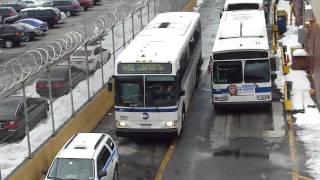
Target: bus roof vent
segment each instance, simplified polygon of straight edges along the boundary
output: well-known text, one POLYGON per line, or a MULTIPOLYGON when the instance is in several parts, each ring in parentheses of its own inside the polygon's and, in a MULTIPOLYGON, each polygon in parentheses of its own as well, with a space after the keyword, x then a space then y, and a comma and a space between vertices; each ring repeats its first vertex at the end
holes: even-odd
POLYGON ((163 22, 157 27, 160 28, 167 28, 168 27, 170 23, 168 22, 163 22))

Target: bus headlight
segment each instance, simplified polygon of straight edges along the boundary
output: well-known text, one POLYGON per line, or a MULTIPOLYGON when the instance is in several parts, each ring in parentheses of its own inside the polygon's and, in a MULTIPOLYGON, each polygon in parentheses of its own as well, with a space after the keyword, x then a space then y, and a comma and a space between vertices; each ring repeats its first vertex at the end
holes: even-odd
POLYGON ((220 97, 214 97, 214 100, 217 101, 227 101, 228 100, 228 96, 222 96, 220 97))
POLYGON ((118 121, 118 125, 122 127, 123 127, 127 126, 127 122, 123 121, 118 121))
POLYGON ((257 98, 257 100, 266 100, 270 99, 270 96, 268 95, 258 95, 257 98))
POLYGON ((176 127, 177 125, 177 120, 173 121, 170 121, 166 122, 165 126, 168 127, 176 127))

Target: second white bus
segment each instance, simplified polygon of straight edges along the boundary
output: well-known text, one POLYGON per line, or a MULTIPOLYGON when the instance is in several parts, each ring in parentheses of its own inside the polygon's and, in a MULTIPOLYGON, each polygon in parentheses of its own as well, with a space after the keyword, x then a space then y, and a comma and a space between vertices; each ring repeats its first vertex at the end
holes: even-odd
POLYGON ((254 10, 250 11, 227 11, 223 13, 218 30, 212 51, 210 67, 212 71, 212 101, 216 110, 223 106, 227 106, 239 104, 261 104, 270 106, 272 98, 271 76, 269 52, 269 45, 264 15, 264 12, 259 10, 254 10))
POLYGON ((200 76, 200 70, 202 62, 202 56, 200 16, 198 13, 190 12, 171 12, 159 14, 141 31, 131 43, 117 58, 115 64, 115 105, 116 135, 121 136, 150 135, 179 135, 182 129, 184 120, 189 107, 193 93, 200 76))

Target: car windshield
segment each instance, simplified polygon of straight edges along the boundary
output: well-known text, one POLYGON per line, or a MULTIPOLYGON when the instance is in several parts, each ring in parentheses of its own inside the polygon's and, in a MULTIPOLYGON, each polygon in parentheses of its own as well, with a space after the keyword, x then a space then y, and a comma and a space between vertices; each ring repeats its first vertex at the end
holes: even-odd
POLYGON ((244 81, 247 83, 259 83, 266 82, 270 81, 270 70, 269 61, 267 60, 247 60, 245 64, 244 77, 244 81))
POLYGON ((93 180, 94 178, 94 163, 92 159, 82 159, 62 158, 57 158, 53 163, 48 174, 48 179, 71 180, 69 179, 84 180, 93 180))
POLYGON ((146 87, 146 106, 151 107, 158 107, 173 106, 177 104, 177 92, 175 86, 175 78, 172 76, 146 76, 146 81, 145 79, 146 87))
POLYGON ((17 111, 18 102, 16 101, 9 101, 3 100, 5 101, 0 101, 0 121, 3 120, 13 119, 13 118, 15 115, 16 109, 17 111))
POLYGON ((144 89, 143 84, 143 76, 121 76, 116 78, 116 105, 120 106, 133 107, 144 107, 143 96, 144 89))
POLYGON ((22 26, 27 29, 35 29, 35 27, 29 24, 20 22, 18 23, 17 24, 22 26))
POLYGON ((242 62, 240 61, 222 61, 220 62, 215 62, 213 66, 213 82, 217 84, 224 84, 237 83, 241 83, 242 81, 242 62))
MULTIPOLYGON (((76 51, 71 55, 74 56, 80 56, 84 57, 86 54, 86 53, 85 49, 81 49, 76 51)), ((90 56, 92 52, 92 50, 87 50, 87 55, 90 56)))

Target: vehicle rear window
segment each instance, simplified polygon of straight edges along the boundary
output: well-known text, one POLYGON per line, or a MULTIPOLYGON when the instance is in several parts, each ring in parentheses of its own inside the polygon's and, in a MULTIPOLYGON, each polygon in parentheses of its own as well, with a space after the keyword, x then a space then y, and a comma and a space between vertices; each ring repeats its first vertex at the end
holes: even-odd
POLYGON ((8 120, 13 118, 17 109, 18 103, 20 102, 16 101, 0 101, 0 121, 3 120, 8 120))
MULTIPOLYGON (((54 80, 62 80, 66 78, 68 73, 68 69, 66 68, 53 68, 50 72, 51 79, 54 80)), ((49 74, 46 72, 44 73, 40 76, 40 79, 48 79, 49 75, 48 77, 49 74)))
POLYGON ((3 14, 8 14, 10 11, 10 9, 6 8, 0 8, 0 13, 3 14))

